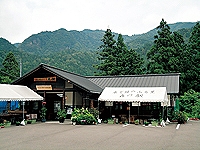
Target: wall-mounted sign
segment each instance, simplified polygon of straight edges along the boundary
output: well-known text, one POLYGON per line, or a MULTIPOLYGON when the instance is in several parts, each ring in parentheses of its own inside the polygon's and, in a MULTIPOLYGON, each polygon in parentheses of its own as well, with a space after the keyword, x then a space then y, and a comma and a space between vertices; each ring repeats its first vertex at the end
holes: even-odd
POLYGON ((113 106, 113 102, 106 101, 105 104, 105 106, 113 106))
POLYGON ((39 90, 52 90, 52 86, 50 85, 36 85, 36 89, 39 90))
POLYGON ((47 81, 56 82, 56 75, 55 77, 51 77, 39 78, 34 78, 35 83, 37 81, 47 81))
POLYGON ((132 106, 141 106, 140 102, 132 102, 132 106))

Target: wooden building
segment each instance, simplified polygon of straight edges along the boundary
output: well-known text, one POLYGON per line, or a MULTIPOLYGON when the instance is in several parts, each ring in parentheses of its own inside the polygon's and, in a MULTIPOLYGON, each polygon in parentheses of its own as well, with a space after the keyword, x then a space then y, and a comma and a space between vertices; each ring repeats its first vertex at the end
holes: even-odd
MULTIPOLYGON (((58 109, 66 109, 69 115, 74 107, 97 107, 97 101, 95 102, 93 101, 97 100, 99 95, 103 90, 98 86, 84 77, 64 70, 43 64, 40 64, 39 66, 22 77, 13 82, 13 84, 21 85, 25 85, 27 86, 39 94, 44 97, 44 102, 46 103, 47 111, 47 120, 54 120, 56 117, 56 113, 58 109)), ((33 114, 38 113, 42 106, 40 102, 27 102, 25 108, 28 113, 33 114)))
MULTIPOLYGON (((44 101, 46 102, 47 112, 47 119, 52 120, 56 119, 56 113, 59 108, 66 109, 70 118, 70 114, 73 108, 87 107, 92 107, 99 108, 100 112, 100 117, 105 119, 114 116, 118 116, 121 114, 127 114, 127 109, 131 109, 132 115, 137 115, 138 109, 137 107, 132 106, 129 108, 127 103, 117 102, 112 103, 104 102, 98 103, 98 99, 103 90, 107 87, 166 87, 169 100, 169 109, 173 109, 175 98, 179 93, 179 73, 165 74, 154 74, 138 75, 116 76, 90 76, 86 77, 73 73, 51 66, 44 64, 40 64, 39 66, 20 78, 13 82, 13 84, 23 85, 27 86, 39 94, 44 97, 44 101)), ((150 114, 158 116, 158 109, 161 105, 157 103, 149 103, 145 102, 140 104, 140 113, 145 115, 146 114, 150 114), (151 111, 154 110, 154 113, 151 111)), ((39 113, 41 106, 41 102, 31 102, 26 104, 26 110, 30 113, 39 113)))

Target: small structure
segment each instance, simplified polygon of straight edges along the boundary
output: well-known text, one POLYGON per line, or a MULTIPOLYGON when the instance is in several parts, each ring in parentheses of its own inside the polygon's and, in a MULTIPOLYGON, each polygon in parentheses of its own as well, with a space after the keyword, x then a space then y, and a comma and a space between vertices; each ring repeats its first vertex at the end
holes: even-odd
POLYGON ((43 97, 39 95, 35 92, 26 86, 18 85, 0 84, 0 101, 8 101, 6 102, 15 101, 21 101, 23 106, 23 110, 21 111, 18 110, 16 111, 5 110, 8 112, 5 114, 0 115, 0 117, 8 117, 6 118, 12 117, 19 113, 23 115, 23 120, 24 118, 24 103, 28 101, 42 101, 43 99, 43 97))
MULTIPOLYGON (((168 105, 169 101, 169 100, 167 97, 167 92, 166 87, 106 87, 101 94, 98 99, 99 101, 116 102, 126 102, 130 103, 129 108, 131 105, 131 102, 137 102, 139 107, 139 103, 144 102, 159 102, 161 103, 163 107, 168 105)), ((129 124, 130 122, 130 109, 131 111, 130 107, 128 110, 129 110, 129 124)), ((138 108, 138 112, 137 116, 139 116, 139 110, 138 108)), ((164 114, 163 112, 162 116, 164 114)), ((164 111, 164 108, 163 109, 164 111)))

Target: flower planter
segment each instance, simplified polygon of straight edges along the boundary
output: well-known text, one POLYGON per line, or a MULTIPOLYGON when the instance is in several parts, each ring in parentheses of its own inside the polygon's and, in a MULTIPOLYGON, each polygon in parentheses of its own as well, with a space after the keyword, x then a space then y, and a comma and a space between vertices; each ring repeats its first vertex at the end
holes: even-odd
POLYGON ((64 123, 65 118, 59 118, 59 123, 64 123))
POLYGON ((46 119, 42 119, 41 122, 46 122, 46 119))
POLYGON ((16 122, 16 126, 19 126, 20 124, 20 122, 16 122))
POLYGON ((31 120, 32 122, 32 124, 36 123, 36 119, 31 120))
POLYGON ((6 124, 5 122, 5 126, 6 128, 11 126, 11 122, 7 122, 6 124))

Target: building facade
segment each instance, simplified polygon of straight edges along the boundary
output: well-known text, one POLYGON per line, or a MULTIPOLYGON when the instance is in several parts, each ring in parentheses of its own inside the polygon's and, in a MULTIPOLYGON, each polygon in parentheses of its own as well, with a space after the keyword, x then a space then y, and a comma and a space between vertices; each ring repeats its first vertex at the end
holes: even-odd
MULTIPOLYGON (((166 87, 168 96, 170 100, 170 103, 168 109, 173 109, 175 98, 179 93, 179 73, 170 74, 166 74, 156 75, 158 74, 123 76, 106 76, 102 77, 94 76, 87 77, 83 76, 73 73, 51 66, 44 64, 40 64, 39 66, 15 81, 11 84, 23 85, 27 86, 39 94, 44 97, 44 101, 46 105, 47 109, 47 120, 56 120, 56 113, 58 109, 66 109, 69 119, 71 113, 74 108, 79 108, 83 107, 87 108, 92 107, 99 109, 100 113, 100 118, 105 119, 111 117, 118 117, 122 115, 126 116, 130 108, 131 110, 131 114, 137 116, 140 109, 140 115, 151 114, 158 118, 161 104, 157 103, 140 103, 140 107, 137 107, 133 104, 119 102, 110 103, 108 102, 98 102, 98 98, 106 86, 107 87, 166 87)), ((26 102, 25 108, 29 114, 33 114, 37 113, 38 115, 42 106, 41 102, 26 102)))

